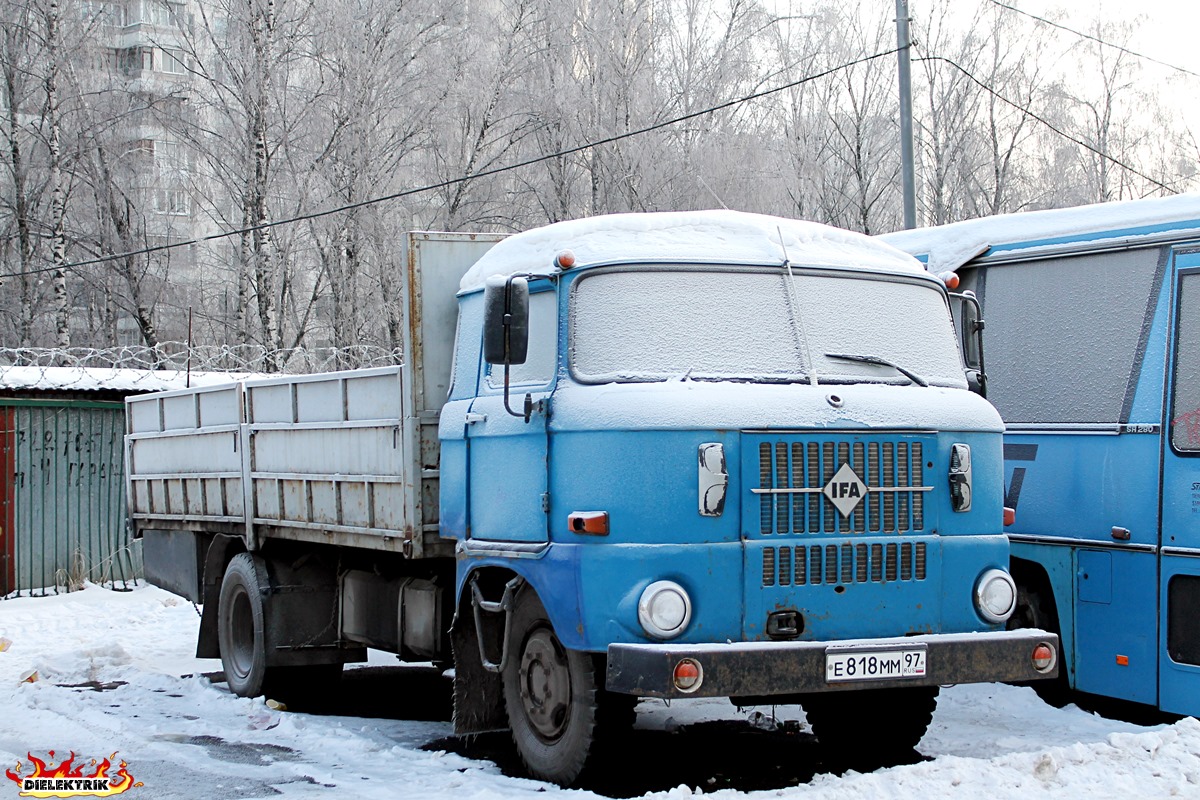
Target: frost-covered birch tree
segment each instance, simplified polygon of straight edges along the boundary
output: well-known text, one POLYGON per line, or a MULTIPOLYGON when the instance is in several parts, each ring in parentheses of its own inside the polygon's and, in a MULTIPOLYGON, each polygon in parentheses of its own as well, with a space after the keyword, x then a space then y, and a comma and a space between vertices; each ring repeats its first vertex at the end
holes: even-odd
POLYGON ((39 19, 31 3, 20 0, 3 0, 0 8, 7 23, 0 30, 0 67, 3 71, 3 129, 4 163, 3 204, 6 213, 0 219, 4 229, 4 243, 0 255, 7 278, 1 301, 4 307, 6 335, 21 348, 34 344, 34 323, 41 303, 40 280, 36 277, 38 244, 44 234, 39 222, 44 185, 37 168, 44 157, 37 147, 36 127, 39 116, 37 72, 30 68, 42 59, 43 50, 38 37, 39 19))
POLYGON ((233 335, 237 342, 256 342, 271 350, 285 347, 294 342, 296 317, 287 306, 297 295, 293 293, 294 263, 287 258, 272 226, 278 212, 297 208, 289 195, 295 183, 276 169, 276 159, 313 105, 324 97, 320 86, 304 85, 311 77, 311 21, 314 9, 310 0, 209 0, 196 6, 197 14, 186 39, 195 90, 187 117, 178 126, 179 135, 195 150, 207 193, 203 209, 218 226, 242 231, 234 247, 224 249, 235 265, 230 277, 235 284, 233 335))
POLYGON ((289 148, 286 168, 297 177, 306 207, 350 207, 348 211, 308 222, 315 263, 314 291, 327 299, 322 316, 329 320, 329 342, 344 350, 364 342, 399 348, 402 341, 398 288, 401 254, 394 236, 414 218, 401 203, 388 207, 358 205, 370 198, 411 187, 418 176, 418 156, 428 142, 429 123, 440 111, 430 100, 443 74, 435 66, 434 48, 452 39, 457 25, 445 6, 425 0, 337 0, 315 32, 314 78, 327 94, 297 138, 305 146, 289 148))
MULTIPOLYGON (((899 163, 894 64, 878 58, 841 70, 819 84, 818 94, 830 135, 830 141, 818 205, 824 222, 870 234, 891 230, 896 226, 899 203, 898 181, 899 163)), ((831 14, 833 26, 830 41, 838 54, 886 52, 894 39, 890 14, 860 14, 856 9, 840 9, 831 14)), ((827 64, 838 61, 827 56, 827 64)))

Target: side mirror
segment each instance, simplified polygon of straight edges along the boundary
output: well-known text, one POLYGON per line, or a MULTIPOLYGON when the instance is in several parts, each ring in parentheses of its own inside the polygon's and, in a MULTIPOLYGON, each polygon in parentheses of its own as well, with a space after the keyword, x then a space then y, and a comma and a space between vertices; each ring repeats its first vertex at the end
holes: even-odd
POLYGON ((986 398, 987 392, 987 380, 984 365, 983 344, 982 333, 985 327, 980 305, 973 291, 966 292, 950 294, 951 298, 958 300, 960 329, 959 336, 966 369, 968 389, 986 398))
POLYGON ((483 347, 485 361, 490 364, 524 364, 527 358, 529 334, 529 294, 528 283, 525 278, 512 276, 506 277, 496 276, 489 279, 485 285, 483 347))

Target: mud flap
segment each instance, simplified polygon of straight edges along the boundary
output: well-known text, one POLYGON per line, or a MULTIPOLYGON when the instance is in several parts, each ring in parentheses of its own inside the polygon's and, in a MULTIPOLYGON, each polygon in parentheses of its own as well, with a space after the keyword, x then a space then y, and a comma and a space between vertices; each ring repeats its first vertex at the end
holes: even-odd
POLYGON ((202 611, 200 628, 197 641, 196 658, 220 658, 217 615, 221 585, 227 563, 234 555, 245 550, 245 545, 241 537, 222 534, 214 535, 205 557, 201 589, 202 593, 202 611))
POLYGON ((450 632, 455 669, 454 686, 454 733, 459 734, 470 734, 507 729, 508 723, 503 700, 503 688, 500 674, 485 669, 480 656, 479 637, 474 615, 461 607, 450 632))

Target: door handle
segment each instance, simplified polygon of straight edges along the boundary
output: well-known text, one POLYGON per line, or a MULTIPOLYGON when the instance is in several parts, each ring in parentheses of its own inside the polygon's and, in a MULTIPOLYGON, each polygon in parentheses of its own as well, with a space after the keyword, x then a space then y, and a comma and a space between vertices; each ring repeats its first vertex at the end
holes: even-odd
POLYGON ((1114 540, 1127 541, 1131 539, 1131 532, 1127 529, 1122 527, 1114 526, 1111 530, 1111 535, 1114 540))
POLYGON ((465 416, 465 421, 468 425, 485 422, 488 419, 486 414, 471 412, 467 412, 465 416))

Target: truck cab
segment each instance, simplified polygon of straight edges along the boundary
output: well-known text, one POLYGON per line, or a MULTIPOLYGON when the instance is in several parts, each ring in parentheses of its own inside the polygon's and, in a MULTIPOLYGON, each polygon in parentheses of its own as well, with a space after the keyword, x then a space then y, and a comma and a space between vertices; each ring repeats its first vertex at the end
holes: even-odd
POLYGON ((1031 679, 1053 674, 1057 640, 1041 631, 1003 632, 1015 599, 1003 533, 1002 422, 992 405, 970 390, 953 329, 946 286, 911 258, 852 233, 806 223, 727 211, 607 217, 563 223, 511 237, 492 248, 462 280, 453 383, 440 419, 442 535, 455 539, 457 564, 456 646, 481 642, 479 667, 457 664, 458 709, 483 727, 509 725, 531 772, 561 781, 583 766, 561 764, 554 750, 602 721, 628 716, 629 697, 718 697, 803 703, 819 736, 828 743, 856 738, 868 749, 912 749, 926 729, 939 683, 1031 679), (506 709, 472 706, 473 689, 491 680, 506 709), (500 345, 488 355, 488 339, 516 345, 516 359, 500 345), (863 729, 887 732, 865 742, 863 729))

